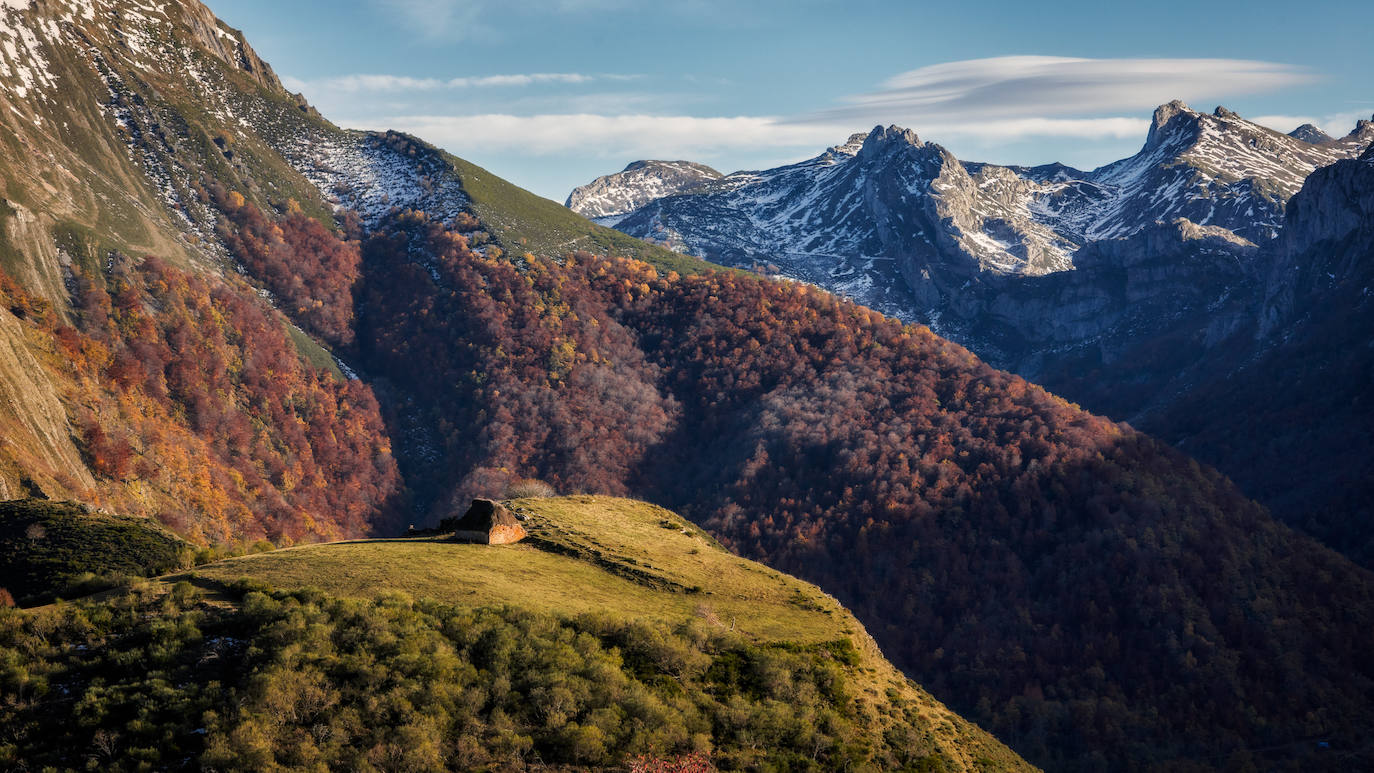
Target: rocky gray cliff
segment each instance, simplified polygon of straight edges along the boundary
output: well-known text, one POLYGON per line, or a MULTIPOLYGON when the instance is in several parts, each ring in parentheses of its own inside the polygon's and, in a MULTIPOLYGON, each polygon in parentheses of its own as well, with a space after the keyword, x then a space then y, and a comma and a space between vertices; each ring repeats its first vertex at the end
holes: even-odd
POLYGON ((1272 333, 1330 287, 1370 279, 1369 253, 1374 240, 1374 145, 1358 159, 1340 162, 1319 170, 1312 175, 1303 189, 1290 203, 1286 225, 1274 249, 1274 260, 1267 278, 1262 334, 1272 333))
POLYGON ((1224 471, 1284 520, 1307 531, 1366 566, 1374 566, 1374 398, 1374 353, 1369 332, 1374 329, 1374 151, 1372 147, 1359 160, 1344 160, 1315 172, 1289 204, 1282 235, 1267 248, 1257 335, 1246 329, 1214 349, 1214 366, 1198 370, 1190 388, 1165 408, 1147 417, 1140 426, 1224 471))

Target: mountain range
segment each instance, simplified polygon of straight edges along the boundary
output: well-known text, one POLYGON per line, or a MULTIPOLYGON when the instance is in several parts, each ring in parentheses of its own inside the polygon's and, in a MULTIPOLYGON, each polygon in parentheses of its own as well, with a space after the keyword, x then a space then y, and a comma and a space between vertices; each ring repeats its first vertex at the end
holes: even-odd
MULTIPOLYGON (((88 517, 110 512, 160 524, 212 564, 107 605, 17 613, 0 644, 29 670, 4 672, 28 735, 0 748, 7 761, 50 726, 68 734, 50 759, 75 742, 129 767, 163 743, 210 766, 324 765, 325 752, 360 768, 413 752, 430 767, 512 764, 530 747, 568 764, 627 765, 636 748, 683 755, 705 748, 748 761, 783 722, 824 730, 810 751, 782 747, 797 767, 1020 768, 1025 760, 1058 770, 1352 767, 1367 761, 1374 675, 1364 644, 1374 617, 1374 574, 1282 524, 1223 475, 1129 426, 1094 415, 922 326, 884 315, 900 299, 944 299, 983 274, 1050 281, 1130 222, 1143 225, 1130 239, 1251 250, 1272 226, 1285 246, 1263 331, 1306 313, 1314 331, 1351 324, 1309 305, 1332 289, 1312 268, 1342 277, 1365 264, 1369 156, 1292 140, 1273 187, 1208 178, 1270 220, 1236 232, 1219 221, 1161 226, 1106 202, 1126 200, 1126 168, 1094 183, 1065 168, 970 168, 904 130, 880 129, 758 183, 777 194, 776 233, 801 233, 808 220, 841 212, 845 229, 801 244, 811 256, 862 246, 862 276, 894 278, 872 309, 813 286, 723 268, 594 223, 410 135, 340 130, 282 84, 244 39, 195 0, 0 3, 0 395, 0 482, 21 513, 61 511, 65 527, 4 534, 41 557, 31 565, 98 566, 66 551, 88 517), (403 533, 456 515, 473 498, 534 490, 637 496, 682 514, 590 496, 530 504, 557 532, 527 561, 559 563, 553 583, 523 594, 520 560, 493 567, 500 594, 479 594, 472 575, 416 580, 442 564, 382 540, 364 543, 376 563, 349 562, 347 544, 270 553, 259 560, 213 563, 225 553, 403 533), (793 572, 850 608, 893 664, 1016 754, 901 681, 887 694, 887 664, 870 651, 859 662, 803 636, 742 642, 710 632, 712 603, 748 605, 752 592, 789 620, 844 620, 846 612, 777 570, 793 572), (671 627, 640 629, 613 603, 585 608, 629 576, 654 587, 644 606, 685 612, 671 627), (1017 216, 1034 190, 1056 191, 1056 223, 1017 216), (553 620, 492 606, 500 598, 552 604, 553 620), (66 719, 62 690, 80 690, 87 724, 66 719), (895 278, 931 273, 920 294, 895 278), (1302 165, 1337 162, 1303 184, 1302 165), (235 683, 233 662, 263 678, 235 683), (865 210, 855 190, 892 205, 865 210), (653 724, 695 732, 645 736, 653 724), (766 568, 720 553, 710 539, 766 568), (133 721, 110 706, 141 706, 133 721)), ((1151 141, 1173 148, 1174 137, 1243 123, 1168 107, 1151 141)), ((629 170, 663 191, 696 177, 728 194, 733 177, 685 167, 629 170)), ((765 226, 723 205, 701 224, 726 236, 765 226)), ((1273 401, 1277 413, 1318 385, 1300 379, 1273 401)), ((640 206, 619 227, 664 203, 700 195, 686 192, 640 206)), ((1231 432, 1223 421, 1194 441, 1200 449, 1231 432)), ((1238 354, 1257 374, 1276 366, 1238 354)), ((835 634, 866 648, 858 628, 835 634)), ((99 544, 167 543, 157 536, 99 544)))
MULTIPOLYGON (((1263 467, 1238 442, 1193 446, 1194 427, 1175 406, 1220 387, 1294 337, 1310 337, 1308 314, 1332 301, 1320 288, 1363 287, 1366 262, 1353 255, 1319 277, 1301 254, 1315 241, 1340 240, 1368 225, 1367 215, 1314 190, 1324 207, 1290 219, 1286 208, 1313 172, 1356 161, 1374 141, 1374 122, 1362 121, 1346 136, 1335 140, 1306 125, 1285 136, 1220 108, 1207 115, 1176 101, 1158 108, 1141 151, 1087 173, 1060 165, 1009 167, 959 161, 944 149, 898 127, 879 127, 802 164, 694 182, 626 211, 588 213, 629 233, 687 253, 816 284, 903 319, 920 321, 985 358, 1096 411, 1128 421, 1196 452, 1245 484, 1285 519, 1317 535, 1344 534, 1330 542, 1366 563, 1370 520, 1365 509, 1330 508, 1317 491, 1347 491, 1355 480, 1341 444, 1305 449, 1275 442, 1263 467), (1313 463, 1289 467, 1278 459, 1311 458, 1313 463)), ((639 201, 647 197, 634 176, 622 173, 596 182, 602 200, 639 201)), ((1355 394, 1342 410, 1334 423, 1368 426, 1367 411, 1355 394)), ((1305 431, 1295 413, 1266 428, 1288 438, 1305 431)), ((1250 405, 1231 403, 1223 412, 1237 429, 1251 419, 1250 405)), ((1359 391, 1361 378, 1331 386, 1359 391)), ((580 188, 568 205, 580 206, 580 188)))

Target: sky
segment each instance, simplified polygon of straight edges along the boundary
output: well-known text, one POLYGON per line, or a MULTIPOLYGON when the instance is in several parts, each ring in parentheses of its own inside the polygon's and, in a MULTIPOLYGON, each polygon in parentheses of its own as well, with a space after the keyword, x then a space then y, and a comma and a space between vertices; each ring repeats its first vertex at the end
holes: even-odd
POLYGON ((870 0, 207 0, 219 17, 241 30, 292 91, 302 92, 325 116, 343 127, 408 131, 540 195, 562 202, 572 188, 640 159, 688 159, 722 170, 761 169, 808 158, 876 125, 898 124, 968 160, 1032 165, 1057 161, 1087 170, 1131 154, 1143 144, 1153 107, 1176 98, 1208 112, 1219 104, 1282 132, 1308 121, 1339 137, 1374 112, 1374 91, 1366 57, 1374 27, 1374 2, 1336 0, 1309 7, 1286 0, 1157 0, 1152 3, 870 0))

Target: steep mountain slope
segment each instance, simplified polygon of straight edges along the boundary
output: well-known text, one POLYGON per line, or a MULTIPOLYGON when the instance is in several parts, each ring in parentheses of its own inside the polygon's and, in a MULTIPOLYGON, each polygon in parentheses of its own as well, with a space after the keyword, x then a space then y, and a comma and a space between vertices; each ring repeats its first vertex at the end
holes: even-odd
MULTIPOLYGON (((813 183, 854 192, 848 199, 865 212, 891 212, 894 234, 865 243, 844 243, 835 256, 789 252, 799 240, 853 234, 855 229, 829 216, 835 206, 820 207, 826 215, 803 223, 802 232, 734 230, 755 246, 710 256, 728 263, 740 254, 770 270, 827 287, 901 318, 925 320, 938 332, 968 346, 996 366, 1010 369, 1097 412, 1129 420, 1175 440, 1191 433, 1180 419, 1163 417, 1197 388, 1211 389, 1271 350, 1273 330, 1305 326, 1305 311, 1294 307, 1296 250, 1281 237, 1287 203, 1313 169, 1358 155, 1374 141, 1374 123, 1364 120, 1340 140, 1301 129, 1285 136, 1243 120, 1224 108, 1202 115, 1177 102, 1158 108, 1146 143, 1137 155, 1088 173, 1061 167, 1018 169, 963 163, 976 187, 951 174, 914 195, 881 195, 878 180, 911 167, 916 149, 884 158, 881 171, 863 168, 861 152, 839 169, 803 173, 795 191, 813 183), (974 214, 988 208, 982 199, 1008 190, 1012 201, 1026 202, 1020 218, 1052 230, 1074 270, 1043 273, 1008 262, 974 262, 956 237, 913 247, 902 244, 901 233, 933 231, 923 212, 934 202, 965 201, 974 214), (998 187, 993 174, 1013 177, 1022 187, 998 187), (871 257, 895 244, 891 260, 871 257), (850 165, 860 180, 840 183, 850 165)), ((1306 466, 1256 465, 1251 453, 1232 443, 1214 447, 1204 457, 1239 477, 1288 521, 1318 535, 1331 535, 1366 521, 1358 505, 1316 516, 1318 509, 1296 506, 1307 486, 1348 491, 1346 467, 1323 454, 1305 454, 1306 466)), ((679 246, 723 241, 715 231, 693 220, 697 213, 731 223, 771 216, 767 201, 788 199, 775 191, 757 199, 719 189, 666 198, 624 218, 619 226, 633 233, 673 232, 679 246)), ((1302 361, 1344 376, 1332 388, 1357 399, 1368 383, 1363 375, 1335 364, 1345 356, 1314 332, 1288 332, 1314 348, 1302 361)), ((1310 437, 1309 447, 1324 445, 1310 421, 1289 413, 1272 432, 1310 437)), ((1313 306, 1351 307, 1351 298, 1306 296, 1313 306)), ((1238 425, 1248 413, 1248 403, 1229 403, 1226 413, 1238 425)), ((1331 542, 1345 551, 1369 538, 1346 535, 1331 542)), ((1267 380, 1253 383, 1256 408, 1266 404, 1267 380)), ((1357 220, 1347 206, 1328 202, 1331 216, 1357 220)), ((941 226, 963 234, 958 216, 941 218, 941 226)), ((786 174, 792 167, 752 175, 762 180, 786 174)), ((1328 217, 1322 207, 1311 207, 1307 221, 1328 217)), ((1278 373, 1277 368, 1244 370, 1252 376, 1278 373)), ((1333 419, 1331 439, 1345 437, 1333 419)), ((1343 268, 1312 277, 1349 275, 1343 268)), ((1327 261, 1318 249, 1304 259, 1327 261)))
POLYGON ((357 245, 333 244, 336 184, 350 184, 366 227, 387 214, 389 198, 448 217, 483 215, 493 249, 559 255, 565 244, 649 258, 686 272, 703 264, 600 227, 428 146, 399 136, 348 134, 327 123, 297 96, 290 95, 247 43, 197 2, 146 4, 105 0, 94 3, 6 3, 0 10, 0 124, 0 252, 9 312, 0 311, 0 388, 10 399, 0 413, 9 441, 0 452, 0 492, 17 497, 34 492, 158 516, 200 542, 335 537, 392 527, 400 485, 370 387, 355 379, 332 384, 344 372, 320 340, 344 353, 352 340, 352 284, 356 279, 357 245), (161 305, 147 315, 121 303, 116 290, 128 289, 130 303, 171 271, 171 286, 205 289, 190 313, 170 321, 161 305), (309 430, 276 424, 255 401, 301 386, 297 376, 312 385, 286 403, 309 430), (188 451, 218 447, 205 474, 186 470, 188 451), (344 168, 327 181, 312 160, 323 157, 344 168), (160 259, 151 273, 137 265, 145 254, 160 259), (236 354, 191 377, 225 350, 236 354), (227 328, 231 324, 251 324, 253 337, 227 328), (254 380, 270 362, 275 381, 254 380), (277 358, 299 355, 301 371, 277 358), (186 341, 204 341, 213 351, 190 349, 186 341), (258 444, 237 448, 246 431, 258 444), (193 394, 193 385, 226 403, 193 394), (250 288, 240 271, 266 286, 250 288), (285 214, 284 230, 270 221, 285 214))
POLYGON ((604 176, 586 185, 573 189, 564 206, 590 219, 601 220, 609 225, 617 216, 626 214, 655 199, 689 191, 710 181, 719 179, 724 175, 708 166, 685 161, 634 161, 619 173, 604 176))
MULTIPOLYGON (((0 469, 6 494, 55 496, 158 520, 199 545, 269 538, 280 545, 399 530, 401 483, 373 389, 345 362, 357 354, 352 294, 361 274, 358 238, 419 205, 469 235, 490 260, 511 253, 514 266, 579 247, 655 260, 667 269, 702 271, 706 265, 605 229, 410 137, 340 132, 287 92, 241 38, 193 0, 147 5, 129 0, 77 4, 9 1, 0 6, 4 136, 0 303, 0 382, 10 398, 0 469)), ((7 712, 17 711, 0 752, 7 763, 30 765, 35 758, 14 745, 40 739, 33 754, 82 763, 160 759, 165 750, 196 747, 212 708, 227 715, 237 702, 213 703, 224 682, 201 683, 204 651, 181 663, 176 647, 138 650, 162 625, 152 608, 116 636, 124 649, 107 661, 135 693, 150 682, 120 665, 130 655, 153 669, 178 667, 186 694, 139 694, 135 724, 105 729, 127 710, 104 711, 110 694, 96 681, 78 745, 55 739, 77 723, 47 713, 53 703, 25 703, 40 687, 24 673, 6 671, 7 712)), ((820 734, 767 733, 768 752, 808 737, 807 758, 879 759, 881 766, 1026 767, 1003 747, 899 681, 890 699, 806 690, 811 671, 782 671, 782 679, 804 691, 789 703, 818 707, 800 722, 820 734), (910 721, 864 715, 858 731, 851 724, 861 704, 910 721)), ((595 737, 607 717, 638 705, 623 693, 602 699, 585 732, 545 749, 574 763, 604 762, 595 737)), ((757 756, 763 734, 745 706, 780 699, 746 684, 728 706, 748 755, 757 756)), ((6 660, 44 671, 51 649, 32 650, 26 621, 5 616, 6 660)), ((227 730, 223 745, 209 750, 216 766, 257 769, 258 745, 227 730)), ((61 683, 69 689, 90 675, 91 639, 66 648, 61 683)), ((731 660, 708 686, 725 689, 753 667, 753 652, 731 644, 718 652, 731 660)), ((668 739, 672 748, 697 748, 715 728, 691 707, 672 704, 690 716, 694 736, 668 739)), ((58 611, 78 638, 92 631, 85 612, 58 611)), ((797 669, 828 668, 822 648, 796 659, 797 669)), ((217 631, 241 631, 253 621, 229 612, 217 631)), ((191 631, 210 607, 173 620, 178 631, 191 631)), ((410 732, 403 718, 369 723, 380 732, 410 732)), ((386 393, 391 416, 403 416, 408 394, 386 393)), ((556 674, 526 688, 560 697, 556 674)), ((642 752, 667 748, 661 739, 639 740, 642 752)), ((642 673, 657 685, 686 675, 642 673)), ((510 736, 500 706, 488 717, 510 736)), ((112 621, 105 610, 94 609, 97 626, 112 621)), ((293 736, 288 757, 305 748, 293 736)), ((292 756, 289 764, 320 764, 292 756)), ((864 653, 865 668, 881 665, 864 653)))
POLYGON ((991 771, 1033 769, 1003 746, 944 707, 886 662, 853 616, 815 587, 730 554, 669 511, 632 501, 581 497, 512 502, 533 533, 524 544, 495 548, 436 538, 339 543, 258 555, 205 566, 129 597, 21 615, 0 613, 0 651, 8 662, 21 655, 34 676, 0 711, 8 733, 0 748, 4 764, 76 766, 93 751, 105 769, 186 763, 227 770, 376 767, 430 770, 517 769, 533 764, 620 770, 696 762, 690 769, 807 769, 991 771), (27 646, 37 630, 47 630, 37 654, 27 646), (50 700, 60 689, 77 700, 50 700), (209 604, 194 586, 213 592, 209 604), (284 589, 269 595, 265 581, 284 589), (127 666, 145 663, 151 675, 127 666))
POLYGON ((1372 148, 1359 160, 1343 161, 1314 173, 1289 205, 1287 221, 1276 249, 1266 287, 1268 301, 1258 342, 1240 340, 1247 357, 1237 369, 1213 371, 1211 376, 1146 425, 1191 453, 1219 466, 1280 515, 1366 565, 1374 565, 1374 514, 1369 505, 1374 474, 1374 415, 1370 389, 1374 376, 1369 333, 1374 325, 1374 155, 1372 148))
POLYGON ((221 214, 207 189, 231 185, 241 201, 324 218, 328 210, 311 184, 271 148, 266 139, 285 125, 321 124, 309 108, 288 93, 247 44, 199 3, 9 2, 0 7, 5 67, 0 69, 0 230, 4 300, 0 382, 12 400, 5 415, 8 441, 0 451, 0 476, 9 495, 41 494, 158 518, 196 542, 317 539, 392 527, 400 483, 371 388, 357 381, 343 381, 333 359, 233 271, 220 235, 221 214))

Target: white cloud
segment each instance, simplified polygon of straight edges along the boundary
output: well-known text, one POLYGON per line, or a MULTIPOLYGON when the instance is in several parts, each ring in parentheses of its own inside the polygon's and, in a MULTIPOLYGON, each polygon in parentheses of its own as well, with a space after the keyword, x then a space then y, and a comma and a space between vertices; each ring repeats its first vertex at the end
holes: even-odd
MULTIPOLYGON (((585 113, 523 116, 496 114, 461 116, 395 116, 375 120, 358 128, 392 128, 406 131, 458 152, 517 152, 534 155, 550 155, 572 151, 584 154, 665 158, 754 149, 795 148, 811 154, 842 141, 858 127, 851 125, 785 122, 768 116, 704 117, 648 115, 604 115, 585 113)), ((924 137, 934 139, 964 137, 985 140, 1004 140, 1042 136, 1092 139, 1115 138, 1143 138, 1150 122, 1142 118, 1060 119, 1034 117, 992 124, 981 122, 937 124, 921 130, 924 137)))
POLYGON ((1227 59, 1096 59, 1038 56, 1009 56, 944 63, 902 73, 885 82, 879 91, 848 97, 843 105, 810 116, 807 120, 831 121, 840 120, 904 123, 918 126, 957 122, 1100 114, 1144 110, 1175 99, 1194 101, 1264 92, 1311 82, 1316 76, 1304 69, 1280 63, 1227 59))
POLYGON ((580 84, 598 81, 627 81, 637 79, 638 75, 565 73, 525 73, 462 77, 444 79, 431 77, 421 78, 381 74, 354 74, 307 81, 289 77, 282 79, 289 89, 311 92, 327 91, 348 93, 369 92, 398 92, 431 91, 445 89, 510 87, 522 87, 541 84, 580 84))
POLYGON ((552 114, 525 116, 501 114, 461 116, 397 116, 377 119, 358 128, 390 128, 404 130, 461 154, 465 151, 516 151, 537 155, 549 155, 568 151, 619 156, 685 156, 722 149, 786 147, 820 148, 843 140, 845 132, 830 126, 785 124, 768 117, 707 117, 644 115, 552 114))
MULTIPOLYGON (((537 73, 442 79, 358 74, 313 83, 357 106, 368 103, 359 93, 376 94, 371 109, 346 111, 368 116, 359 128, 396 128, 415 134, 459 153, 500 153, 542 157, 570 153, 594 157, 705 157, 723 153, 814 154, 876 124, 897 124, 914 129, 922 138, 955 146, 993 147, 1028 140, 1113 143, 1144 141, 1152 108, 1171 99, 1197 100, 1277 89, 1313 80, 1312 73, 1284 64, 1230 59, 1092 59, 1036 56, 1020 56, 954 62, 913 70, 888 79, 880 90, 843 99, 836 108, 801 117, 665 115, 635 94, 583 103, 566 91, 552 96, 533 90, 525 98, 482 105, 464 97, 476 115, 442 115, 431 97, 418 97, 381 108, 382 97, 501 86, 520 87, 541 83, 577 84, 597 80, 627 80, 639 77, 572 73, 537 73)), ((412 0, 419 4, 456 5, 442 0, 412 0)), ((558 4, 559 0, 520 0, 527 3, 558 4)))
POLYGON ((1355 127, 1357 120, 1371 120, 1370 108, 1362 111, 1343 112, 1321 116, 1287 115, 1263 115, 1249 119, 1256 123, 1286 133, 1304 124, 1313 124, 1331 136, 1338 138, 1347 134, 1355 127))

